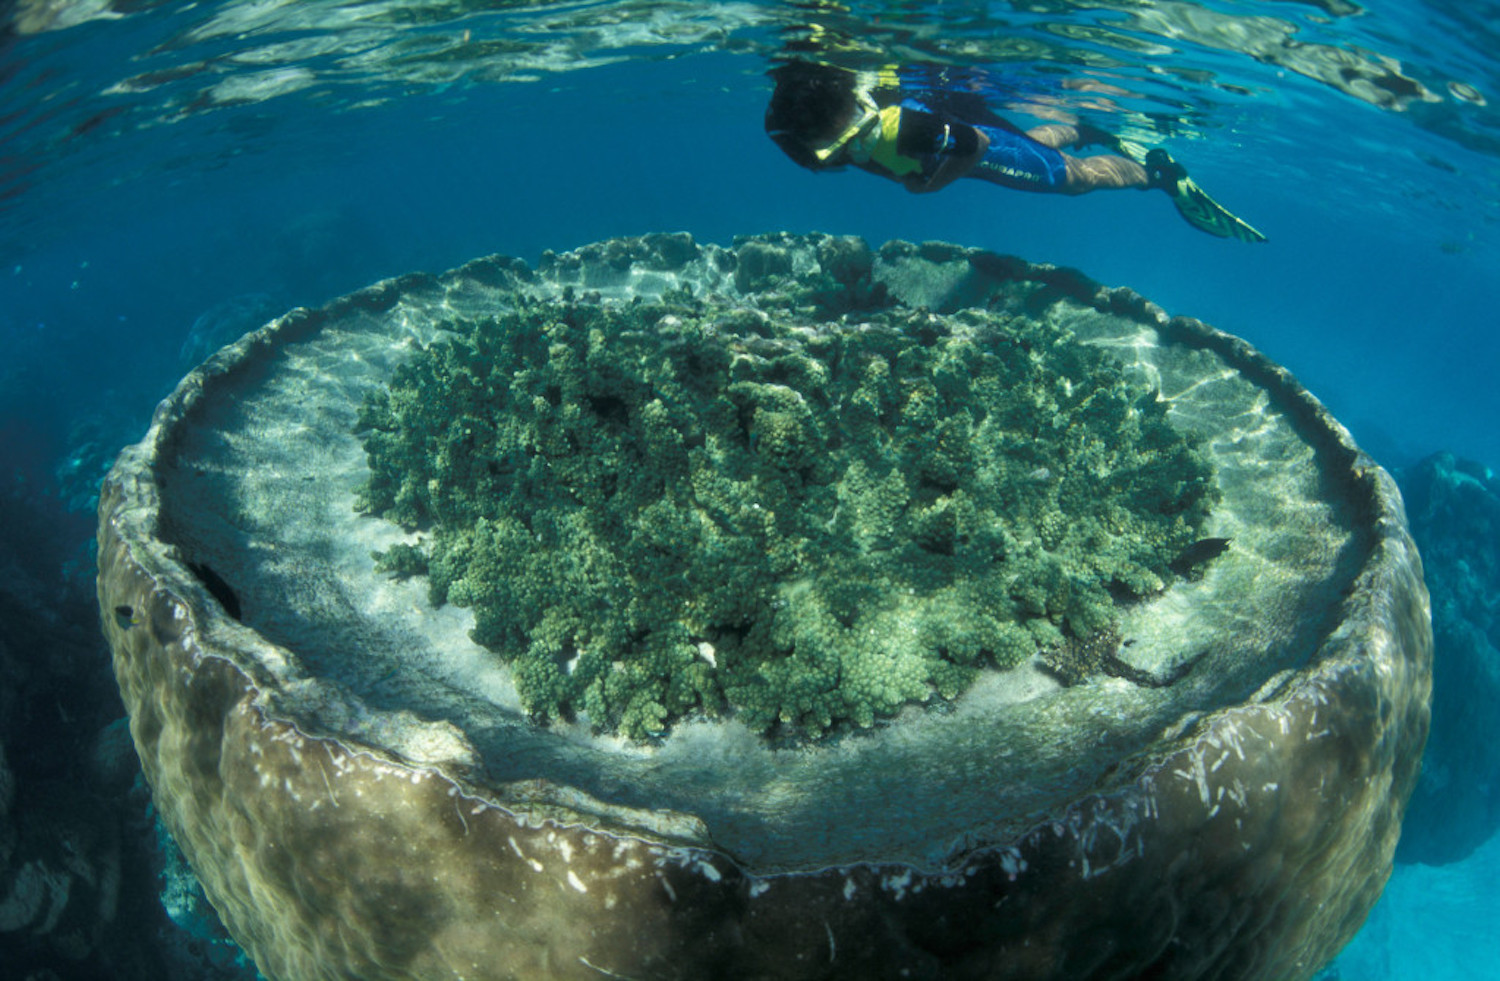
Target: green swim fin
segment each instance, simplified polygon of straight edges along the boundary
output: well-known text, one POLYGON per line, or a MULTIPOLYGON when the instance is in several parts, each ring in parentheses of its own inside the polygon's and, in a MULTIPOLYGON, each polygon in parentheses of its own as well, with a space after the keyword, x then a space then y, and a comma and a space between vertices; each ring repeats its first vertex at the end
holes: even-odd
POLYGON ((1195 227, 1218 237, 1235 239, 1247 242, 1262 242, 1267 240, 1266 236, 1215 201, 1188 176, 1185 168, 1160 147, 1148 150, 1137 144, 1122 139, 1119 144, 1122 151, 1142 165, 1147 171, 1151 187, 1159 187, 1166 191, 1183 218, 1195 227))

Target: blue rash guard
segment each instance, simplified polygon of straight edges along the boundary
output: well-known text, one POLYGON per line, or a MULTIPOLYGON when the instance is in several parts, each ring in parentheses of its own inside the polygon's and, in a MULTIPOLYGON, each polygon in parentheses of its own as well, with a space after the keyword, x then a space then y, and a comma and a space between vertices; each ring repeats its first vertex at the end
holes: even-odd
POLYGON ((984 156, 967 175, 1014 188, 1037 191, 1062 191, 1066 183, 1066 164, 1064 156, 1059 150, 1044 145, 1024 134, 985 126, 975 126, 989 138, 990 144, 984 156))
MULTIPOLYGON (((967 175, 1016 189, 1046 192, 1062 191, 1066 182, 1066 162, 1062 153, 1037 141, 992 113, 983 113, 991 119, 986 122, 971 121, 952 111, 959 106, 946 104, 949 100, 906 97, 900 103, 901 109, 936 116, 947 128, 970 127, 983 133, 990 142, 984 156, 967 175)), ((930 161, 923 161, 923 173, 930 175, 940 166, 944 152, 939 150, 930 161)))

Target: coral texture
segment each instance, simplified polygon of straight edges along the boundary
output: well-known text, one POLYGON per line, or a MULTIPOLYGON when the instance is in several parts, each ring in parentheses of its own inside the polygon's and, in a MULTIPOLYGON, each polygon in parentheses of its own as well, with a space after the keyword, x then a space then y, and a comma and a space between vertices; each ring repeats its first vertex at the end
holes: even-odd
MULTIPOLYGON (((1117 600, 1160 592, 1175 558, 1196 540, 1217 493, 1207 459, 1166 419, 1166 403, 1103 352, 1042 321, 977 310, 946 317, 915 309, 868 310, 820 320, 863 297, 854 260, 842 283, 829 275, 758 306, 696 300, 683 290, 654 303, 529 302, 491 321, 450 324, 455 338, 422 351, 364 404, 359 417, 372 472, 356 506, 422 532, 421 541, 382 552, 381 567, 397 575, 427 574, 432 599, 474 609, 474 640, 512 662, 524 707, 539 720, 584 714, 595 728, 646 739, 690 713, 733 713, 756 730, 814 736, 847 722, 864 728, 912 703, 958 697, 984 667, 1009 668, 1044 648, 1107 629, 1117 600)), ((756 286, 780 268, 767 259, 741 278, 756 286)))

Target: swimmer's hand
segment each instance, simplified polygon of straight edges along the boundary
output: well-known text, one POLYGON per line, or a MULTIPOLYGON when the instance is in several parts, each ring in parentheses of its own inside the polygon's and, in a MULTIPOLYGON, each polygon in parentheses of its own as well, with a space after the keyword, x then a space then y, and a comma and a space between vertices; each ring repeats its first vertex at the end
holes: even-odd
POLYGON ((945 154, 941 163, 929 178, 916 173, 901 179, 903 184, 912 193, 928 193, 940 190, 971 171, 984 156, 990 145, 988 137, 981 131, 975 130, 977 141, 975 150, 966 154, 945 154))

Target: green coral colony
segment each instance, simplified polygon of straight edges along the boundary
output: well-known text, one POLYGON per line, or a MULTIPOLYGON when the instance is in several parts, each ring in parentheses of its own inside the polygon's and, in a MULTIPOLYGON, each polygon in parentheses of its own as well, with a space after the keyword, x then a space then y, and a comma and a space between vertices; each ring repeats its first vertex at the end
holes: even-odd
POLYGON ((425 534, 376 556, 382 572, 428 576, 431 599, 473 609, 473 639, 510 663, 523 706, 537 721, 585 716, 595 730, 650 739, 685 717, 733 715, 756 731, 806 738, 851 725, 866 727, 912 703, 957 699, 984 669, 1009 669, 1038 652, 1114 631, 1115 603, 1163 590, 1170 562, 1196 540, 1217 494, 1210 467, 1191 439, 1168 424, 1165 403, 1105 353, 1049 322, 979 309, 943 316, 881 302, 880 290, 812 289, 781 276, 776 289, 735 301, 694 299, 686 290, 626 303, 526 300, 489 321, 449 324, 455 336, 420 352, 362 405, 359 421, 372 472, 356 507, 425 534))

